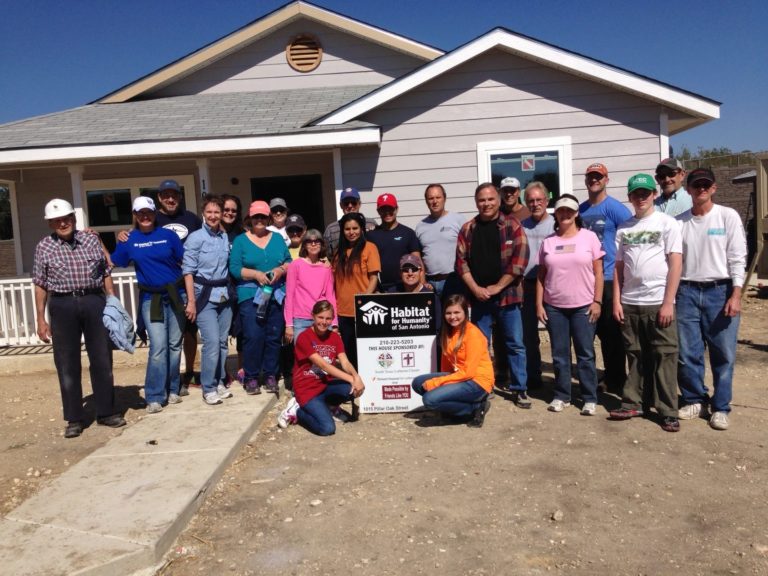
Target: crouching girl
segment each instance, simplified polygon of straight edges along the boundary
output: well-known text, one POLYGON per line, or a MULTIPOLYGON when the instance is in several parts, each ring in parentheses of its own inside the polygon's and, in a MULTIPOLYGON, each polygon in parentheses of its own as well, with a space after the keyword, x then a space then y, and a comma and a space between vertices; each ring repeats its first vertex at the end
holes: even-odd
POLYGON ((479 427, 483 425, 485 415, 491 406, 487 396, 493 390, 494 380, 493 367, 488 350, 488 342, 483 334, 468 318, 468 304, 466 298, 459 293, 446 298, 444 302, 443 322, 440 335, 441 350, 441 372, 422 375, 413 379, 412 388, 423 397, 424 407, 463 420, 467 420, 470 426, 479 427))
POLYGON ((310 329, 304 330, 295 341, 295 361, 293 375, 293 390, 294 396, 289 402, 287 408, 278 416, 278 425, 282 428, 297 422, 316 434, 323 436, 335 434, 334 411, 338 410, 338 405, 360 396, 364 390, 364 384, 348 359, 340 335, 330 329, 334 319, 334 308, 328 300, 320 300, 312 308, 313 323, 310 329))

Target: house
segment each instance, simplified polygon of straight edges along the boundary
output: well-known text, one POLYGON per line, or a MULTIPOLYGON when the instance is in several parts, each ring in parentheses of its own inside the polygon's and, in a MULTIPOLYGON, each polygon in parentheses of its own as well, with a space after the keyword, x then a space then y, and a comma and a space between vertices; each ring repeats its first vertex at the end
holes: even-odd
POLYGON ((356 186, 363 194, 363 212, 373 216, 376 196, 386 191, 399 197, 400 219, 411 226, 426 213, 422 194, 427 183, 442 182, 447 190, 450 210, 474 212, 473 193, 477 183, 516 174, 523 182, 541 178, 558 194, 572 191, 584 198, 583 169, 594 160, 606 163, 612 174, 610 193, 624 201, 627 177, 639 171, 651 171, 668 152, 670 136, 720 117, 718 102, 499 27, 452 51, 445 52, 302 1, 290 3, 219 40, 85 106, 0 126, 0 183, 11 190, 17 274, 30 272, 34 246, 48 230, 40 217, 47 199, 58 196, 73 200, 79 223, 101 231, 108 245, 114 243, 114 232, 130 225, 130 206, 134 196, 153 193, 160 180, 173 177, 183 185, 187 207, 196 211, 201 193, 236 193, 244 202, 281 196, 314 227, 321 228, 338 216, 338 194, 344 186, 356 186))

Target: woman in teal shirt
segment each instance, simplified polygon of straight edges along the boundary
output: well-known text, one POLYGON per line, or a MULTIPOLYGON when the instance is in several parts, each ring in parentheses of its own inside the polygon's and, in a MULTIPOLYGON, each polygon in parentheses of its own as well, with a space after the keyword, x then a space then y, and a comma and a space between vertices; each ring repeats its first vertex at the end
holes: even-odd
POLYGON ((245 391, 249 394, 261 393, 259 378, 262 377, 264 386, 268 392, 278 393, 277 375, 279 367, 279 354, 284 323, 282 304, 284 296, 284 280, 287 264, 292 261, 283 237, 268 230, 270 210, 266 202, 256 201, 250 205, 248 216, 244 222, 246 231, 234 240, 230 256, 230 272, 237 282, 237 292, 239 311, 242 326, 244 355, 243 362, 245 391), (268 286, 273 291, 264 314, 257 314, 260 300, 264 294, 263 288, 268 286))

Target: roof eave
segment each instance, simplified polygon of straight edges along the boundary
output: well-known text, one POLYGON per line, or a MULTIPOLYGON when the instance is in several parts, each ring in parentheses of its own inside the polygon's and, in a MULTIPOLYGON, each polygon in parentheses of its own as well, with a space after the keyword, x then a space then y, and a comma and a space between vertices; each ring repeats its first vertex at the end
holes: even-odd
POLYGON ((566 50, 497 28, 478 38, 361 98, 342 107, 318 121, 317 125, 328 125, 348 122, 490 50, 501 49, 530 60, 645 98, 690 115, 704 122, 719 118, 720 103, 626 71, 566 50))
POLYGON ((379 145, 381 141, 380 127, 365 127, 346 130, 336 130, 328 132, 309 132, 236 138, 223 138, 122 143, 0 150, 0 168, 9 168, 21 166, 58 164, 78 164, 96 161, 111 161, 164 159, 191 156, 207 155, 211 156, 240 153, 258 153, 270 151, 283 151, 351 146, 379 145))
POLYGON ((229 54, 301 16, 311 18, 327 25, 374 41, 415 57, 426 60, 432 60, 442 55, 442 51, 432 47, 302 1, 292 2, 209 44, 91 103, 121 103, 167 85, 229 54))

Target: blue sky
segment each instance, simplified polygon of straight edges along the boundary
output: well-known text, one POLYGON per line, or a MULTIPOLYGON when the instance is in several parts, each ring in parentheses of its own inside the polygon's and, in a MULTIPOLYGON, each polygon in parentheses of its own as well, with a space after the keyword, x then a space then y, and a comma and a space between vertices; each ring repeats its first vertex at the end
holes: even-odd
MULTIPOLYGON (((694 151, 699 147, 725 146, 735 150, 768 150, 768 114, 765 107, 768 85, 765 63, 768 58, 768 1, 744 0, 612 1, 540 0, 536 2, 508 0, 439 1, 435 0, 316 0, 315 4, 448 51, 499 25, 527 35, 722 102, 721 119, 671 138, 676 150, 685 145, 694 151)), ((0 124, 86 104, 215 40, 286 3, 273 0, 0 0, 3 25, 0 53, 0 124)))

